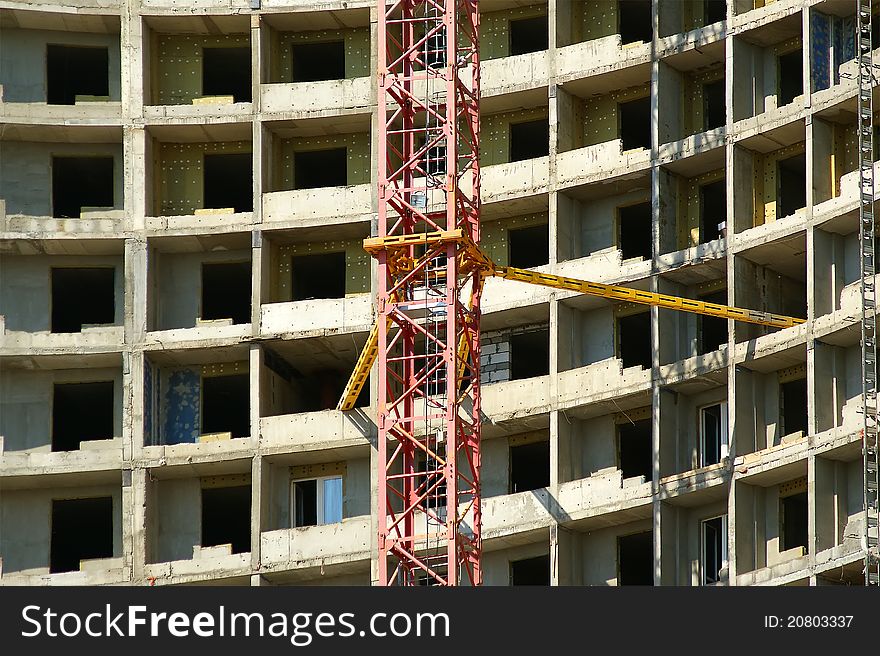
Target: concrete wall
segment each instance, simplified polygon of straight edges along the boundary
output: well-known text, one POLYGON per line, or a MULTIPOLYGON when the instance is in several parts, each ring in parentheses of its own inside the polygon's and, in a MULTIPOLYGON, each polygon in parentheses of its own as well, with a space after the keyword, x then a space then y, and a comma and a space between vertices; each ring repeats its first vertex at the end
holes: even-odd
POLYGON ((660 508, 661 516, 661 539, 663 546, 661 553, 661 585, 695 586, 702 586, 702 524, 704 520, 727 514, 727 501, 718 501, 705 505, 689 508, 662 503, 660 508))
POLYGON ((583 585, 618 585, 618 562, 617 537, 648 531, 652 529, 651 519, 637 521, 623 525, 600 529, 587 533, 581 534, 580 567, 582 574, 581 580, 575 584, 583 585))
POLYGON ((354 185, 370 183, 370 163, 371 143, 369 133, 349 133, 336 135, 289 138, 276 140, 276 167, 277 179, 273 181, 273 191, 294 189, 295 171, 294 153, 345 147, 347 148, 347 185, 354 185))
POLYGON ((364 251, 362 240, 327 240, 318 242, 308 242, 288 244, 271 244, 271 267, 268 278, 268 294, 267 298, 269 302, 289 302, 293 299, 292 278, 292 258, 296 256, 341 252, 345 252, 345 291, 346 297, 368 293, 370 289, 370 255, 364 251))
POLYGON ((194 99, 202 96, 202 53, 204 47, 250 47, 250 34, 215 34, 211 35, 161 34, 150 32, 153 57, 151 69, 151 80, 154 93, 151 104, 164 105, 189 104, 194 99))
POLYGON ((479 43, 481 61, 510 56, 510 43, 509 39, 510 33, 509 22, 513 20, 547 15, 548 9, 546 4, 539 3, 510 9, 481 13, 479 43))
POLYGON ((270 76, 271 82, 293 82, 292 62, 292 45, 297 44, 344 40, 345 60, 345 79, 352 79, 369 75, 370 51, 370 30, 366 27, 350 29, 310 31, 306 32, 273 32, 271 42, 270 67, 271 71, 270 76))
POLYGON ((123 209, 123 174, 124 168, 121 143, 56 143, 13 141, 3 141, 0 145, 0 199, 6 200, 6 213, 34 216, 52 216, 51 160, 53 156, 112 156, 114 160, 114 209, 123 209))
POLYGON ((506 163, 510 161, 510 124, 542 119, 547 120, 549 109, 545 106, 481 116, 481 166, 487 166, 506 163))
POLYGON ((158 144, 154 172, 155 190, 158 207, 146 209, 148 213, 155 211, 158 216, 176 216, 193 214, 196 209, 204 208, 204 155, 209 154, 238 153, 251 153, 251 143, 246 141, 231 142, 187 143, 169 143, 165 142, 158 144))
POLYGON ((0 553, 4 574, 33 572, 47 574, 50 562, 52 500, 99 497, 111 496, 113 500, 113 557, 122 556, 122 489, 118 484, 112 485, 16 490, 5 490, 0 497, 0 553))
POLYGON ((152 295, 155 305, 150 312, 150 329, 163 330, 195 327, 201 315, 202 287, 202 264, 207 263, 251 261, 251 250, 243 250, 216 252, 174 253, 163 253, 153 248, 151 265, 154 289, 152 295))
POLYGON ((5 255, 0 258, 0 315, 4 315, 6 330, 35 332, 51 330, 51 267, 112 266, 114 269, 115 301, 114 324, 119 326, 123 324, 124 306, 124 286, 125 280, 122 256, 19 256, 5 255))
POLYGON ((108 50, 109 96, 111 101, 120 102, 120 47, 119 34, 107 34, 66 31, 52 31, 16 29, 4 27, 3 37, 0 41, 0 84, 3 88, 2 95, 3 102, 47 102, 46 50, 47 44, 81 46, 106 46, 108 50))
POLYGON ((53 384, 59 383, 103 381, 114 381, 114 403, 113 418, 114 436, 122 438, 123 422, 123 377, 121 369, 103 369, 95 368, 71 370, 29 371, 4 371, 0 367, 0 434, 3 440, 3 450, 9 452, 16 451, 51 452, 53 384))
POLYGON ((178 560, 187 560, 193 558, 193 547, 201 544, 201 481, 197 478, 164 479, 155 483, 155 504, 150 504, 155 510, 155 515, 152 519, 153 529, 151 556, 149 562, 164 562, 178 560))

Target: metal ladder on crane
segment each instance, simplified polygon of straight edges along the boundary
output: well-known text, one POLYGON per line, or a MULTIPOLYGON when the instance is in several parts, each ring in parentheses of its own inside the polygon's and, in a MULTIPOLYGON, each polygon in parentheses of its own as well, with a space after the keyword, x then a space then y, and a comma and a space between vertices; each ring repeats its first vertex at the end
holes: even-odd
POLYGON ((878 435, 877 370, 875 260, 874 180, 873 125, 873 77, 871 0, 857 0, 857 35, 859 66, 858 105, 859 175, 859 239, 861 259, 861 291, 862 299, 861 338, 863 426, 862 430, 864 477, 863 481, 864 517, 863 546, 865 550, 865 585, 880 586, 880 555, 878 551, 878 532, 880 528, 880 500, 878 496, 878 435))

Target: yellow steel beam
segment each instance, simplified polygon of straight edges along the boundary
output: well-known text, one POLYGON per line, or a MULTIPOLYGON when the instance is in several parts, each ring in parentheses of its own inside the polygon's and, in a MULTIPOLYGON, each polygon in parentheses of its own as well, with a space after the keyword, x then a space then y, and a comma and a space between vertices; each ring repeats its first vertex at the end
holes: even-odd
POLYGON ((379 321, 373 324, 366 343, 361 352, 355 367, 348 381, 336 409, 345 411, 353 409, 356 401, 368 378, 371 369, 378 355, 378 337, 379 321))
POLYGON ((384 237, 366 238, 363 243, 364 250, 374 255, 382 250, 393 250, 421 244, 431 244, 447 242, 459 242, 465 239, 462 228, 448 231, 436 231, 425 233, 406 234, 384 237))
POLYGON ((629 302, 739 321, 778 328, 785 328, 804 323, 803 319, 705 302, 663 294, 659 294, 626 287, 598 283, 511 267, 494 267, 488 274, 496 277, 565 290, 620 301, 629 302))

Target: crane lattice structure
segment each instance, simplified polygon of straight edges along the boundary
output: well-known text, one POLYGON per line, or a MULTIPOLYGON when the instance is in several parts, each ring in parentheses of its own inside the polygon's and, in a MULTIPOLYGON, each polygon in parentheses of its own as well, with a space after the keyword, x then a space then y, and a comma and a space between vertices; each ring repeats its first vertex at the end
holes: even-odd
POLYGON ((795 318, 510 267, 496 266, 480 249, 480 221, 478 0, 380 0, 378 23, 378 236, 365 240, 364 247, 378 262, 377 319, 339 403, 339 410, 352 410, 374 364, 378 362, 378 577, 380 585, 481 585, 480 430, 480 298, 486 278, 497 277, 583 294, 781 328, 804 323, 795 318))

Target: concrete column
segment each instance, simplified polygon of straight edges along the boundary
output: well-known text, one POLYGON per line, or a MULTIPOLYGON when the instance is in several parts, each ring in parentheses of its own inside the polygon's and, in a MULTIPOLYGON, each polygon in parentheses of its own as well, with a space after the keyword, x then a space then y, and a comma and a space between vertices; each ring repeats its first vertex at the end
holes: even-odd
POLYGON ((266 527, 267 519, 269 515, 269 504, 270 496, 268 471, 264 473, 264 459, 258 454, 253 457, 251 468, 251 569, 255 572, 259 572, 261 561, 261 534, 266 527))
POLYGON ((148 277, 147 276, 147 244, 145 240, 140 238, 133 238, 125 240, 124 253, 124 269, 125 273, 124 296, 124 323, 125 343, 130 346, 143 343, 147 326, 146 318, 148 277))
POLYGON ((147 487, 148 469, 137 467, 130 470, 131 483, 129 495, 123 494, 123 522, 129 524, 130 542, 132 553, 132 582, 143 583, 145 574, 144 570, 147 558, 148 549, 147 544, 148 537, 147 520, 147 502, 148 492, 147 487), (126 508, 126 498, 128 498, 128 504, 126 508))

